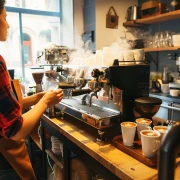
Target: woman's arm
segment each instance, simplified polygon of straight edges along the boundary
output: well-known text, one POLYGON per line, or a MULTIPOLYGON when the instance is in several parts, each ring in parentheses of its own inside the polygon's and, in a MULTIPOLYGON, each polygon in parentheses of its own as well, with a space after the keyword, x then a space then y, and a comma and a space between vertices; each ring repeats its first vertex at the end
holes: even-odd
POLYGON ((24 110, 38 103, 39 101, 47 92, 46 91, 44 92, 36 93, 36 94, 29 96, 23 98, 23 105, 22 109, 24 110))
POLYGON ((47 92, 33 108, 26 113, 22 115, 23 120, 22 125, 19 130, 15 135, 10 138, 14 140, 18 140, 22 138, 23 138, 29 134, 35 126, 44 112, 48 107, 51 107, 58 103, 62 100, 63 96, 63 91, 60 89, 57 90, 48 92, 47 92))
POLYGON ((9 138, 16 140, 23 138, 29 134, 39 120, 41 116, 47 108, 53 106, 61 101, 63 97, 63 91, 60 89, 52 91, 47 92, 44 96, 41 92, 39 96, 35 96, 30 100, 25 100, 25 105, 29 105, 33 104, 38 101, 39 98, 41 98, 37 104, 35 105, 33 109, 22 115, 21 114, 21 107, 13 93, 10 82, 9 77, 5 63, 5 62, 1 56, 0 57, 0 72, 1 76, 0 85, 0 137, 9 138))

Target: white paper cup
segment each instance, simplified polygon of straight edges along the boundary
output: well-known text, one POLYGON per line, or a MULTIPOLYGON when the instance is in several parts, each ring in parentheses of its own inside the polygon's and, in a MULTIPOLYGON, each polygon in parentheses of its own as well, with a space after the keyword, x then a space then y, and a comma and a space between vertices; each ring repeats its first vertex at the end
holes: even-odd
POLYGON ((139 119, 136 119, 137 126, 138 138, 141 139, 140 131, 143 130, 147 129, 151 129, 151 127, 152 121, 149 119, 141 118, 137 118, 139 119))
POLYGON ((137 60, 143 60, 144 58, 144 50, 142 49, 135 49, 134 51, 133 49, 134 55, 134 59, 137 60))
POLYGON ((168 126, 154 126, 153 129, 154 131, 158 131, 161 135, 160 137, 160 141, 162 141, 164 138, 168 130, 168 126))
POLYGON ((159 132, 152 130, 143 130, 140 132, 141 136, 142 148, 143 155, 149 158, 153 158, 154 157, 156 153, 159 148, 160 142, 160 136, 161 136, 159 132))
POLYGON ((126 146, 133 146, 134 139, 135 135, 136 129, 137 124, 133 122, 122 122, 121 124, 122 136, 123 140, 123 144, 126 146))
POLYGON ((125 51, 122 51, 125 62, 127 60, 131 61, 129 60, 134 60, 134 54, 133 50, 129 50, 125 51))

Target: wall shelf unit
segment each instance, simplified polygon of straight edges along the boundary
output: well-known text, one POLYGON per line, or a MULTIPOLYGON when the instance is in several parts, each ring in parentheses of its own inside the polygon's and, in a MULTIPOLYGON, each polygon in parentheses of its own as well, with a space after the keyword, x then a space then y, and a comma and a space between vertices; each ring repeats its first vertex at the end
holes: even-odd
POLYGON ((180 46, 175 46, 177 47, 168 47, 154 48, 144 48, 144 51, 147 52, 159 52, 162 51, 160 52, 165 51, 176 51, 180 49, 180 46))
POLYGON ((163 22, 171 20, 180 18, 180 10, 175 10, 177 11, 173 11, 171 12, 165 13, 158 15, 145 18, 138 19, 134 21, 128 21, 122 24, 125 26, 130 27, 135 27, 147 25, 153 24, 161 22, 163 22))

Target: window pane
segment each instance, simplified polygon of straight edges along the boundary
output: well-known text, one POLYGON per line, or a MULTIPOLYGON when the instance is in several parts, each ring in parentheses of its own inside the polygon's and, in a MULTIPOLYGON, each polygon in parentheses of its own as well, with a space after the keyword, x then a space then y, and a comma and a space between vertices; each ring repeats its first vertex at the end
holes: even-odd
POLYGON ((37 56, 39 55, 39 52, 44 51, 44 48, 48 45, 52 43, 60 45, 60 22, 59 18, 55 17, 42 16, 36 15, 32 15, 22 14, 23 39, 24 53, 25 62, 25 66, 34 65, 35 65, 37 56))
MULTIPOLYGON (((32 66, 36 65, 36 62, 37 56, 41 55, 42 52, 44 52, 45 47, 49 46, 49 44, 55 44, 59 45, 60 43, 60 19, 57 17, 50 17, 46 16, 32 15, 22 14, 22 24, 23 30, 22 28, 23 34, 23 49, 24 59, 25 75, 26 81, 29 76, 28 72, 30 72, 29 70, 30 66, 32 66)), ((44 56, 40 59, 44 62, 44 56)), ((27 81, 32 82, 34 80, 30 79, 27 81)))
POLYGON ((4 58, 7 64, 8 69, 9 68, 15 68, 15 78, 22 78, 23 76, 22 70, 25 66, 25 77, 27 78, 29 74, 27 73, 31 72, 28 67, 36 64, 37 55, 40 55, 43 50, 44 52, 44 48, 53 43, 59 45, 60 43, 60 19, 56 17, 49 17, 45 16, 33 15, 22 14, 23 40, 23 51, 24 63, 22 66, 21 57, 21 46, 20 35, 19 22, 19 18, 17 13, 12 13, 8 12, 7 20, 10 26, 8 33, 8 38, 6 42, 0 42, 0 46, 1 54, 4 58))
POLYGON ((21 60, 20 39, 19 22, 19 17, 17 13, 12 13, 8 12, 7 15, 7 20, 10 26, 10 27, 8 31, 8 37, 6 42, 1 42, 0 45, 1 53, 5 60, 8 68, 14 68, 19 70, 15 70, 15 77, 22 77, 22 69, 19 67, 23 66, 21 64, 21 60))
POLYGON ((12 7, 23 8, 28 9, 41 10, 46 11, 59 12, 59 0, 6 0, 6 5, 12 7))

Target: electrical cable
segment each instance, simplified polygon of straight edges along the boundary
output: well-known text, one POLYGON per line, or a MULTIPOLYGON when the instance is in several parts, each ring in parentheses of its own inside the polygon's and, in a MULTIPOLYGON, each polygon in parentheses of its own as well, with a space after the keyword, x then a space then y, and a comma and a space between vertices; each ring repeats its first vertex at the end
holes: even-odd
POLYGON ((53 168, 50 162, 48 154, 47 155, 47 160, 50 167, 54 176, 56 180, 58 180, 56 176, 53 168))

